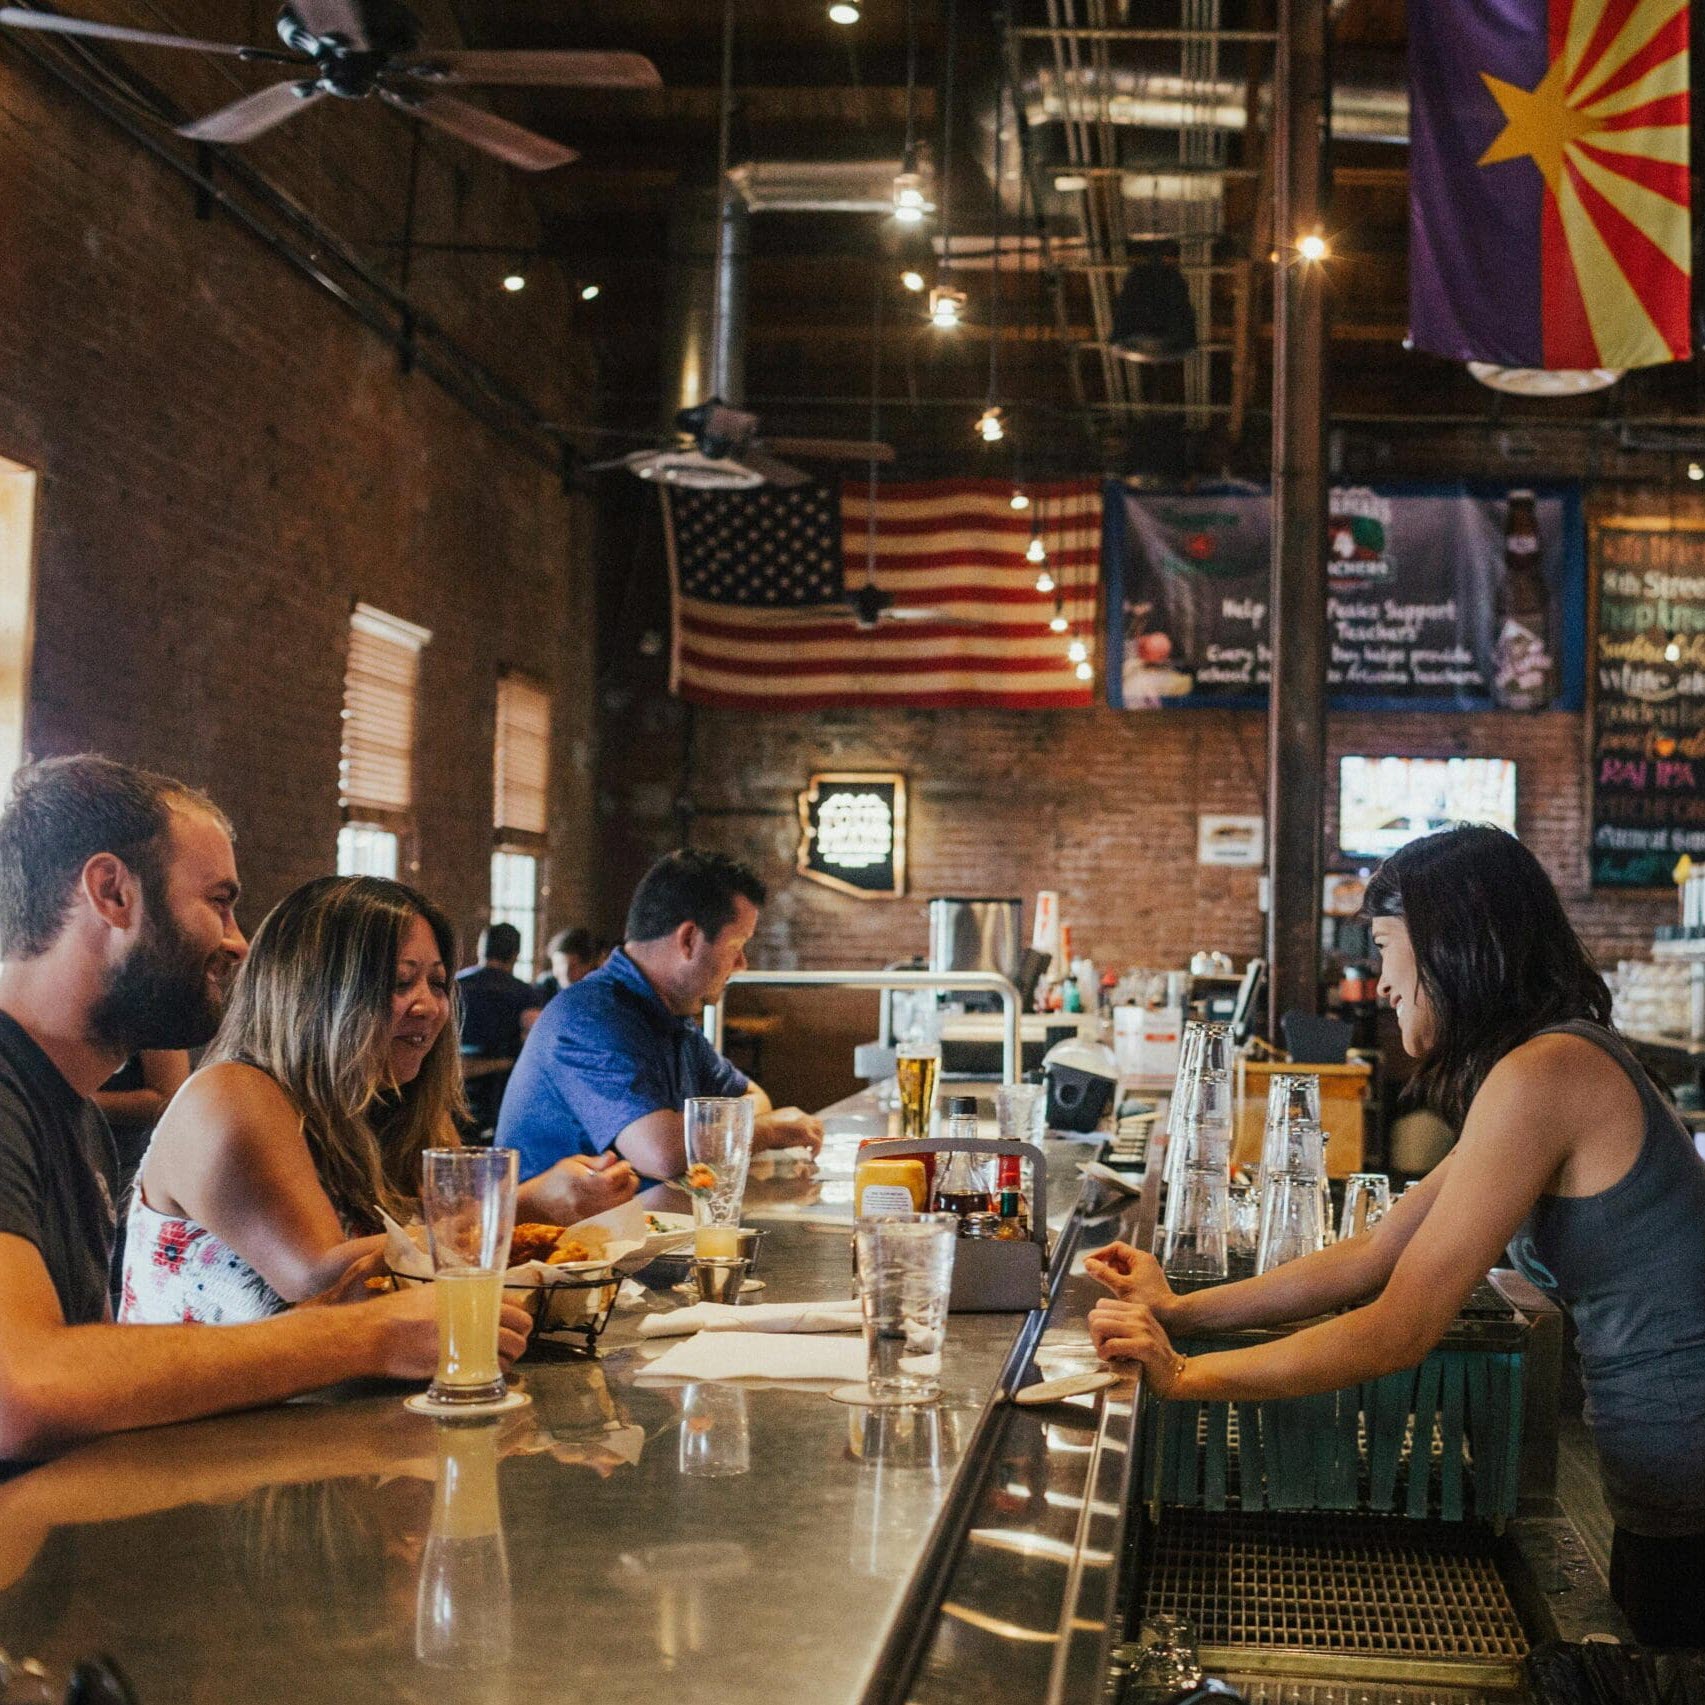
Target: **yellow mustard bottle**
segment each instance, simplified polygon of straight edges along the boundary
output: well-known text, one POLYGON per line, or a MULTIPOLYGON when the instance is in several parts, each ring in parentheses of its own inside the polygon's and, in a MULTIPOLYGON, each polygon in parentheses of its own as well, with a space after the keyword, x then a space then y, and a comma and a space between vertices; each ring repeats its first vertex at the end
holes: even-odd
POLYGON ((926 1205, 927 1187, 924 1163, 916 1157, 871 1157, 858 1160, 855 1172, 855 1212, 858 1217, 883 1213, 922 1213, 926 1205))

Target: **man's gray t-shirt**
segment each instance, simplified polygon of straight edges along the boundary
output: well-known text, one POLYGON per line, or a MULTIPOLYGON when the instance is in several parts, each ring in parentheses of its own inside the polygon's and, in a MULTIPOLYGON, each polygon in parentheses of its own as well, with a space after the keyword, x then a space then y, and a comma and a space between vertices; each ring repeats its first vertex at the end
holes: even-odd
POLYGON ((38 1249, 57 1293, 66 1324, 91 1324, 107 1319, 110 1263, 116 1222, 114 1198, 118 1161, 111 1133, 94 1103, 76 1092, 26 1031, 9 1016, 0 1012, 0 1232, 28 1240, 38 1249))

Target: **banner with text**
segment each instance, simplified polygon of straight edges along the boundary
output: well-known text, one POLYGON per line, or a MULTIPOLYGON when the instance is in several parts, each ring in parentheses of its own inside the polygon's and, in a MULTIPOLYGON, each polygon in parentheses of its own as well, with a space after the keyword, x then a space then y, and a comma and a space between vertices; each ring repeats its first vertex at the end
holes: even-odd
POLYGON ((1641 518, 1605 520, 1594 527, 1596 587, 1590 729, 1592 803, 1591 880, 1597 887, 1666 887, 1682 853, 1705 863, 1705 530, 1641 518))
MULTIPOLYGON (((1579 708, 1584 645, 1584 549, 1578 496, 1571 487, 1511 495, 1500 487, 1337 487, 1331 492, 1328 555, 1328 692, 1335 708, 1579 708)), ((1270 498, 1250 488, 1179 494, 1137 493, 1111 481, 1104 502, 1104 571, 1108 594, 1108 693, 1115 707, 1260 705, 1269 679, 1270 498)))

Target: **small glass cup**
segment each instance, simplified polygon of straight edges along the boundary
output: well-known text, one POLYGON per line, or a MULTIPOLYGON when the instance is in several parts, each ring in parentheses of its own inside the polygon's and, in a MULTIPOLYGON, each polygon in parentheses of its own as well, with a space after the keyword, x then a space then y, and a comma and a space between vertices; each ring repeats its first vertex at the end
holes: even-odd
POLYGON ((750 1097, 690 1097, 685 1101, 684 1122, 687 1182, 693 1196, 696 1227, 695 1254, 707 1257, 738 1254, 737 1247, 729 1247, 739 1226, 745 1185, 751 1158, 755 1107, 750 1097))
POLYGON ((1253 1264, 1258 1250, 1260 1220, 1260 1198, 1253 1185, 1234 1181, 1228 1188, 1228 1225, 1227 1240, 1228 1258, 1253 1264))
POLYGON ((746 1393, 740 1387, 710 1382, 688 1384, 683 1390, 678 1459, 679 1472, 684 1476, 714 1478, 739 1476, 749 1472, 751 1465, 751 1445, 746 1393))
POLYGON ((1339 1235, 1341 1239, 1349 1239, 1369 1230, 1385 1216, 1391 1205, 1390 1181, 1386 1175, 1371 1173, 1355 1173, 1346 1180, 1344 1202, 1339 1235))
POLYGON ((932 1213, 919 1215, 876 1215, 858 1219, 855 1233, 867 1363, 868 1402, 875 1404, 927 1403, 939 1396, 939 1378, 959 1226, 957 1215, 932 1213))
POLYGON ((1257 1255, 1257 1273, 1265 1273, 1292 1260, 1319 1251, 1325 1244, 1325 1228, 1322 1217, 1320 1184, 1317 1178, 1280 1174, 1271 1179, 1263 1193, 1261 1237, 1257 1255))
POLYGON ((1045 1085, 1022 1083, 997 1087, 995 1094, 997 1128, 1000 1139, 1039 1143, 1041 1139, 1041 1123, 1045 1098, 1045 1085))
POLYGON ((415 1654, 421 1663, 442 1668, 479 1669, 506 1664, 512 1653, 512 1605, 510 1576, 498 1494, 498 1422, 492 1418, 482 1423, 469 1420, 438 1423, 437 1471, 431 1520, 418 1578, 415 1636, 415 1654))
POLYGON ((433 1266, 439 1328, 439 1366, 426 1396, 430 1402, 447 1406, 489 1403, 503 1398, 507 1389, 499 1361, 498 1343, 504 1275, 514 1225, 518 1167, 517 1151, 506 1148, 481 1149, 427 1149, 421 1158, 421 1203, 433 1266))

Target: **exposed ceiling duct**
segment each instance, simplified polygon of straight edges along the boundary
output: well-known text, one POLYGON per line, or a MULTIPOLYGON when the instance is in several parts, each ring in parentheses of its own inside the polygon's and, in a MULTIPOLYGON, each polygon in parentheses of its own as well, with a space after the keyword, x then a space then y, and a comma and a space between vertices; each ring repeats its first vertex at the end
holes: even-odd
MULTIPOLYGON (((1053 66, 1039 65, 1030 70, 1020 91, 1029 123, 1042 143, 1048 129, 1092 106, 1097 121, 1128 128, 1175 132, 1190 124, 1208 124, 1219 129, 1241 132, 1245 127, 1245 84, 1242 77, 1223 75, 1206 84, 1159 67, 1151 71, 1126 65, 1102 67, 1086 64, 1071 70, 1069 99, 1053 66)), ((1409 135, 1407 86, 1401 56, 1373 52, 1345 53, 1334 60, 1331 131, 1336 140, 1406 145, 1409 135)), ((1258 114, 1266 114, 1271 96, 1270 76, 1259 85, 1258 114)))
MULTIPOLYGON (((837 212, 863 214, 892 214, 895 176, 903 170, 900 158, 840 161, 754 161, 732 168, 728 176, 745 207, 753 212, 778 211, 837 212)), ((918 169, 926 205, 933 206, 934 194, 933 173, 926 162, 919 160, 918 169)))

